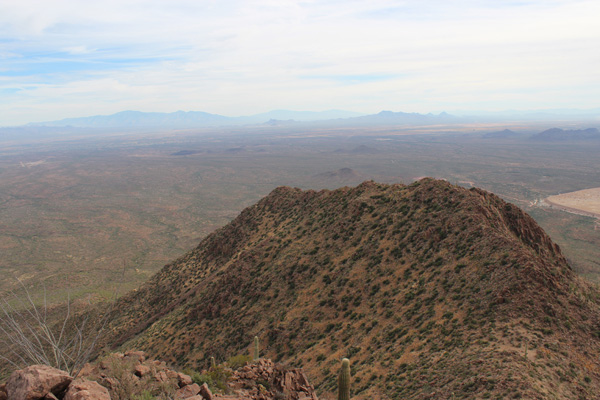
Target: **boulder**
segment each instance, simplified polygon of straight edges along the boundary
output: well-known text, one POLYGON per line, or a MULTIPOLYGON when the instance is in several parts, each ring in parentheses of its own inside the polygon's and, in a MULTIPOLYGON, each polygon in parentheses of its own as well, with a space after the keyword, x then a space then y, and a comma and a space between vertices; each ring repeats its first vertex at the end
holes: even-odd
POLYGON ((208 387, 208 386, 205 382, 200 388, 199 394, 206 400, 213 400, 213 396, 212 393, 208 387))
POLYGON ((146 359, 146 353, 142 351, 128 351, 124 353, 124 357, 130 359, 136 360, 139 363, 143 363, 146 359))
POLYGON ((139 364, 134 367, 134 374, 139 377, 143 377, 147 375, 151 372, 151 368, 147 366, 142 364, 139 364))
POLYGON ((181 373, 177 373, 177 376, 179 387, 182 387, 193 384, 193 382, 192 378, 188 375, 181 373))
POLYGON ((161 382, 166 383, 169 381, 169 377, 168 377, 166 372, 162 370, 160 371, 156 371, 158 372, 154 375, 154 379, 158 382, 161 382))
MULTIPOLYGON (((291 369, 275 363, 267 359, 261 359, 256 362, 245 366, 234 373, 229 386, 242 399, 262 400, 267 399, 285 398, 291 400, 318 400, 313 387, 308 381, 305 375, 301 369, 291 369), (261 381, 268 382, 269 389, 257 382, 261 381)), ((221 399, 221 395, 215 395, 213 399, 221 399)))
POLYGON ((73 379, 68 373, 46 365, 33 365, 21 370, 14 371, 10 376, 6 384, 6 390, 8 399, 28 400, 40 400, 50 393, 57 395, 61 394, 67 387, 71 383, 73 379))
POLYGON ((98 367, 90 363, 86 363, 81 369, 79 372, 78 376, 88 376, 93 374, 97 374, 98 367))
POLYGON ((0 400, 7 400, 6 384, 0 384, 0 400))
POLYGON ((63 400, 110 400, 110 395, 107 389, 96 382, 82 378, 78 378, 71 383, 63 400))
POLYGON ((192 397, 196 395, 200 392, 200 388, 201 389, 199 385, 194 383, 194 384, 186 386, 177 390, 175 394, 174 398, 178 400, 181 399, 187 399, 192 397))

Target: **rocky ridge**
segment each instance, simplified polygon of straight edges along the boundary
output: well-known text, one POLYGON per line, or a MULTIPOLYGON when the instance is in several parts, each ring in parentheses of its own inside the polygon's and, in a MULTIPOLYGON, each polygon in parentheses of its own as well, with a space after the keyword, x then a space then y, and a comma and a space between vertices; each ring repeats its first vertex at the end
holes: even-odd
POLYGON ((227 377, 224 393, 219 393, 205 383, 197 384, 191 376, 167 367, 164 362, 146 358, 146 354, 137 350, 124 353, 113 353, 94 364, 86 364, 76 379, 70 376, 66 372, 44 365, 34 365, 21 370, 14 371, 6 383, 0 386, 0 400, 115 400, 138 399, 150 396, 154 399, 195 400, 271 400, 283 398, 293 400, 318 400, 313 388, 302 371, 298 369, 287 368, 268 359, 260 359, 252 363, 248 363, 237 370, 223 369, 227 377))
POLYGON ((576 277, 559 248, 531 218, 517 207, 483 190, 459 188, 441 180, 425 179, 410 185, 383 185, 368 181, 356 187, 317 192, 281 187, 253 206, 246 209, 231 223, 204 239, 197 248, 162 269, 155 277, 120 301, 105 345, 138 348, 173 364, 203 367, 210 355, 220 360, 244 352, 251 336, 261 337, 267 357, 301 367, 322 395, 335 392, 337 363, 345 356, 353 360, 353 398, 481 398, 592 399, 600 388, 600 305, 598 289, 576 277))

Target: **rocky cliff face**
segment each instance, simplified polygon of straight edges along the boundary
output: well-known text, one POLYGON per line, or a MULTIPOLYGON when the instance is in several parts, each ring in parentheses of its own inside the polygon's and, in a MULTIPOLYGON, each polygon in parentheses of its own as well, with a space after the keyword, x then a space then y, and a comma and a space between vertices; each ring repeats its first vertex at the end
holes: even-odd
POLYGON ((175 364, 203 367, 210 355, 222 360, 247 351, 253 335, 261 337, 267 357, 302 367, 320 393, 332 393, 336 386, 336 367, 343 356, 353 360, 353 397, 428 398, 592 398, 600 387, 599 344, 600 329, 598 291, 576 277, 559 249, 525 212, 493 195, 478 189, 468 190, 428 178, 410 185, 383 185, 368 181, 357 187, 315 192, 282 187, 242 213, 233 222, 204 239, 197 248, 170 264, 138 290, 125 296, 120 302, 107 344, 141 349, 175 364))

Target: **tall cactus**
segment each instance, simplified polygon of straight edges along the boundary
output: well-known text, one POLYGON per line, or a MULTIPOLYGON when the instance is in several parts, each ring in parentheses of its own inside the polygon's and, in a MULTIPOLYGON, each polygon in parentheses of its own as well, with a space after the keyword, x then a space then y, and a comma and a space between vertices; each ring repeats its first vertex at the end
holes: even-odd
POLYGON ((257 336, 254 337, 254 342, 253 357, 254 361, 258 360, 259 358, 259 340, 257 336))
POLYGON ((338 379, 338 400, 350 400, 350 361, 346 358, 344 358, 341 363, 341 367, 338 379))
POLYGON ((216 367, 216 362, 214 357, 212 355, 210 358, 210 367, 211 369, 215 369, 216 367))

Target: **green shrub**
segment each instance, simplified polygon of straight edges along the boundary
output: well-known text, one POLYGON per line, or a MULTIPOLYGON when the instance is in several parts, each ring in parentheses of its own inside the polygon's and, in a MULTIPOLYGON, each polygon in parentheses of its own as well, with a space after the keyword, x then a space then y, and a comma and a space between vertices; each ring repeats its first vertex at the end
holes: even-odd
POLYGON ((196 372, 191 375, 193 382, 201 386, 206 383, 212 392, 227 393, 228 389, 227 384, 231 376, 231 372, 225 369, 221 364, 201 374, 196 372))
POLYGON ((251 361, 251 357, 248 355, 238 355, 232 357, 228 359, 227 364, 231 369, 237 369, 243 366, 247 363, 251 361))
POLYGON ((156 398, 150 391, 146 390, 144 390, 141 394, 132 396, 132 400, 155 400, 156 398))

